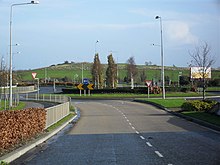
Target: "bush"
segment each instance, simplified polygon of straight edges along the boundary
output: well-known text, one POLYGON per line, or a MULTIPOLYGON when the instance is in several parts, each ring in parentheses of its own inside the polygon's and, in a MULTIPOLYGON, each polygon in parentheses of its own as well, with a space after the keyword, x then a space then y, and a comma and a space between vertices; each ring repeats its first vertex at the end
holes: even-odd
POLYGON ((12 148, 16 147, 19 143, 24 143, 37 135, 43 132, 45 127, 46 121, 46 113, 45 109, 41 108, 28 108, 30 109, 11 111, 1 111, 0 114, 0 147, 1 145, 0 151, 0 155, 4 152, 11 149, 12 148))
POLYGON ((181 107, 183 110, 188 111, 202 111, 209 112, 216 103, 217 105, 217 102, 208 100, 194 100, 192 101, 188 101, 184 103, 183 104, 181 107))

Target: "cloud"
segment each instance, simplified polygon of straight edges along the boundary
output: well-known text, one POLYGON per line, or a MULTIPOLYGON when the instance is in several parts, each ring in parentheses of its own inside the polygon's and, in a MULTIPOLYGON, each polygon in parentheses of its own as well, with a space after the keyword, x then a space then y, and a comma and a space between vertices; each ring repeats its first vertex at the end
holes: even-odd
POLYGON ((166 37, 172 42, 178 42, 182 44, 194 44, 198 42, 198 38, 194 35, 193 35, 191 31, 190 26, 189 24, 185 22, 175 21, 169 21, 167 22, 166 23, 165 29, 166 37))

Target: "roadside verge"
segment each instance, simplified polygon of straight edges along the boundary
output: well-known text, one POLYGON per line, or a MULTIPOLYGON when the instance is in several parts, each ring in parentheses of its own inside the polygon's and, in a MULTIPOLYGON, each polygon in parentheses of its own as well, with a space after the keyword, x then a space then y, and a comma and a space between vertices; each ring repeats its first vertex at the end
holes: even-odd
POLYGON ((216 125, 212 124, 202 120, 198 119, 188 116, 185 115, 178 112, 176 112, 162 106, 162 105, 155 103, 145 100, 135 100, 137 99, 133 100, 133 101, 141 103, 149 104, 159 108, 167 112, 179 117, 184 118, 184 119, 198 124, 209 128, 217 131, 220 131, 220 127, 216 125))

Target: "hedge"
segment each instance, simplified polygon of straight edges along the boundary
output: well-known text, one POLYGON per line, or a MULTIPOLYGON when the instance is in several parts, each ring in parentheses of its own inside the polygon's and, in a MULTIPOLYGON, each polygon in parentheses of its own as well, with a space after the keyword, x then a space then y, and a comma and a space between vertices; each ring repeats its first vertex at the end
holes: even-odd
POLYGON ((184 103, 183 104, 181 107, 183 110, 190 111, 202 111, 209 112, 217 103, 216 101, 204 100, 195 100, 191 101, 188 101, 184 103))
POLYGON ((21 143, 23 143, 31 139, 37 135, 43 132, 46 124, 46 110, 43 108, 28 108, 30 109, 11 111, 13 110, 7 111, 1 111, 0 114, 0 156, 4 152, 10 150, 10 149, 15 147, 21 143))

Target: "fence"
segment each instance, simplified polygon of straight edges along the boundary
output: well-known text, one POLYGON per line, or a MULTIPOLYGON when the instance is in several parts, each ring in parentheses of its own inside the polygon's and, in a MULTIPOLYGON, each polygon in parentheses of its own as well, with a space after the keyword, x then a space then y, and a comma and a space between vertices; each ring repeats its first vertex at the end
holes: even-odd
POLYGON ((44 94, 38 95, 37 93, 35 94, 30 94, 26 93, 25 95, 20 95, 20 99, 25 100, 43 101, 55 102, 59 103, 63 103, 71 101, 70 99, 71 98, 66 96, 60 95, 48 94, 44 94))
POLYGON ((70 111, 70 104, 71 98, 65 96, 59 95, 44 94, 40 95, 36 94, 26 94, 22 96, 20 96, 22 100, 47 101, 51 102, 62 103, 52 107, 46 108, 47 114, 46 121, 46 125, 45 129, 49 127, 60 120, 68 115, 69 115, 70 111))
POLYGON ((52 107, 46 109, 47 113, 46 123, 46 127, 45 129, 49 127, 60 120, 68 115, 69 115, 69 102, 65 102, 67 103, 63 103, 52 107))
MULTIPOLYGON (((32 92, 36 91, 35 86, 26 86, 22 87, 12 86, 12 93, 17 93, 15 94, 21 93, 25 93, 32 92)), ((9 86, 5 87, 0 87, 0 93, 3 94, 9 94, 9 86)))

